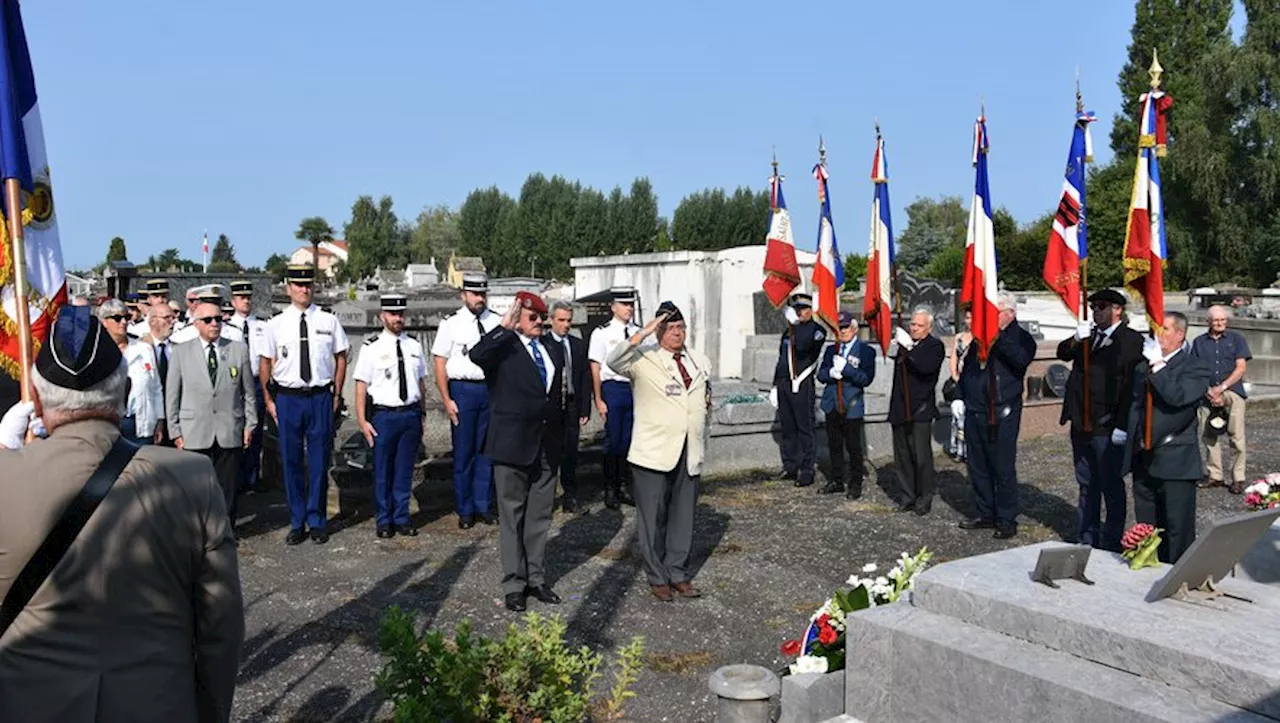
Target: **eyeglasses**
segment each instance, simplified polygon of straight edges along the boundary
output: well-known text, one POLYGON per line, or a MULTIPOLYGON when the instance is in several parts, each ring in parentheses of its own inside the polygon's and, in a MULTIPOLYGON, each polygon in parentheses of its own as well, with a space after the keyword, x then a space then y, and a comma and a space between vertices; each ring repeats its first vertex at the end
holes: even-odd
POLYGON ((206 324, 221 323, 222 321, 222 316, 207 316, 205 317, 197 317, 194 321, 202 322, 206 324))
POLYGON ((546 314, 541 313, 537 312, 528 312, 528 320, 532 321, 537 320, 544 320, 547 318, 546 314))
POLYGON ((119 323, 129 319, 128 315, 118 315, 110 315, 102 318, 105 320, 110 320, 119 323))

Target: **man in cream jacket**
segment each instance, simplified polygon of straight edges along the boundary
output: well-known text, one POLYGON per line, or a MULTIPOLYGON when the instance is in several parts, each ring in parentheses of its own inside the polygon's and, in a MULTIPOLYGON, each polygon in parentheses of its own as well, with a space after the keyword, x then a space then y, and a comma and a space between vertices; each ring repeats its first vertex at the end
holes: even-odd
POLYGON ((703 354, 685 347, 686 329, 682 313, 670 302, 662 302, 653 320, 610 353, 606 362, 611 369, 630 378, 634 399, 634 426, 627 461, 632 465, 637 515, 637 537, 654 597, 668 603, 677 595, 690 599, 702 596, 691 584, 689 566, 697 492, 704 451, 704 435, 710 403, 710 362, 703 354), (641 344, 648 336, 656 334, 657 344, 641 344))

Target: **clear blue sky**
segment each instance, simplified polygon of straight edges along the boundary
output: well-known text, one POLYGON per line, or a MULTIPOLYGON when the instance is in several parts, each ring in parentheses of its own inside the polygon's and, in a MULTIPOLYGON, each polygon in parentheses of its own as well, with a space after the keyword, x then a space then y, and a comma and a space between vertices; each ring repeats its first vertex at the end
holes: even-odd
POLYGON ((843 252, 866 249, 874 118, 878 116, 888 140, 895 227, 906 227, 903 207, 918 196, 960 195, 967 205, 974 181, 969 159, 973 122, 983 95, 989 120, 992 199, 1025 223, 1056 205, 1074 110, 1074 73, 1079 65, 1087 106, 1101 117, 1094 127, 1097 161, 1109 160, 1108 135, 1120 99, 1115 80, 1125 57, 1134 6, 1125 0, 1079 0, 1065 7, 1013 0, 973 4, 939 0, 803 3, 755 2, 427 2, 292 0, 201 2, 67 0, 24 3, 67 265, 81 268, 102 260, 111 236, 122 235, 135 262, 171 246, 198 260, 201 231, 228 234, 246 266, 297 246, 292 234, 303 216, 322 215, 339 231, 357 194, 391 194, 401 217, 413 217, 424 204, 459 204, 472 188, 494 184, 515 195, 529 172, 558 173, 604 190, 647 174, 668 217, 685 194, 709 186, 766 188, 771 150, 776 146, 801 247, 813 248, 818 208, 811 168, 820 133, 828 145, 834 220, 843 252))

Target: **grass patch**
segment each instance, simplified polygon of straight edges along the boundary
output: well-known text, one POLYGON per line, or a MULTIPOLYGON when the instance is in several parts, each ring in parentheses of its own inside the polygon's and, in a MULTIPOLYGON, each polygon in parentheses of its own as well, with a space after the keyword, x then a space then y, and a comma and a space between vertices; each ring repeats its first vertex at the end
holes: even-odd
POLYGON ((645 656, 645 661, 648 668, 657 672, 681 674, 710 665, 715 659, 713 654, 707 651, 692 651, 685 653, 652 653, 645 656))

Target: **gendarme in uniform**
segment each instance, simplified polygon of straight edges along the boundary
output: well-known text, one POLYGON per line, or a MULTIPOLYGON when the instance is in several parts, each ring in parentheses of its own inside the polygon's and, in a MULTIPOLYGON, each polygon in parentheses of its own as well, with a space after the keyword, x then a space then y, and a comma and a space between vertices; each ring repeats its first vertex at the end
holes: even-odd
POLYGON ((242 460, 239 482, 239 491, 243 493, 251 492, 256 489, 260 471, 262 438, 265 427, 265 406, 262 387, 258 382, 259 360, 267 331, 265 321, 252 315, 253 281, 231 281, 230 288, 233 306, 238 307, 229 321, 223 324, 221 337, 245 343, 248 348, 251 373, 255 381, 256 409, 260 423, 255 429, 249 445, 245 450, 242 460))
POLYGON ((633 423, 633 399, 630 379, 610 368, 606 362, 608 355, 617 345, 622 344, 639 330, 634 318, 636 291, 633 287, 615 287, 610 290, 614 317, 591 332, 588 350, 588 357, 599 385, 598 404, 604 407, 601 411, 604 417, 606 432, 603 464, 606 481, 605 505, 613 510, 619 507, 619 500, 631 504, 630 495, 624 480, 627 470, 624 463, 630 447, 633 423))
POLYGON ((268 410, 274 404, 285 484, 290 510, 291 528, 286 544, 299 544, 309 528, 314 542, 321 545, 329 540, 326 529, 327 477, 334 433, 335 387, 343 382, 346 368, 347 336, 337 317, 311 304, 300 310, 298 299, 310 300, 310 288, 314 280, 314 269, 309 265, 290 265, 285 272, 292 304, 265 324, 267 329, 259 354, 269 368, 271 387, 265 391, 268 410), (305 442, 307 480, 303 476, 303 452, 305 442))
POLYGON ((432 356, 436 358, 437 381, 447 413, 450 402, 457 406, 457 422, 451 425, 455 500, 460 528, 470 528, 478 516, 491 525, 497 522, 491 509, 493 478, 491 460, 480 451, 488 429, 490 401, 483 370, 471 361, 467 354, 479 343, 482 336, 498 326, 501 318, 488 309, 485 303, 488 290, 487 276, 480 273, 463 273, 462 295, 472 300, 441 322, 431 349, 432 356), (442 362, 444 374, 440 374, 442 362))
MULTIPOLYGON (((154 297, 161 297, 167 304, 170 292, 168 279, 150 279, 146 281, 144 294, 148 299, 143 305, 143 318, 127 327, 127 332, 137 338, 141 338, 150 333, 148 318, 150 311, 150 303, 154 297)), ((175 319, 171 334, 179 331, 186 325, 179 319, 175 319)))

